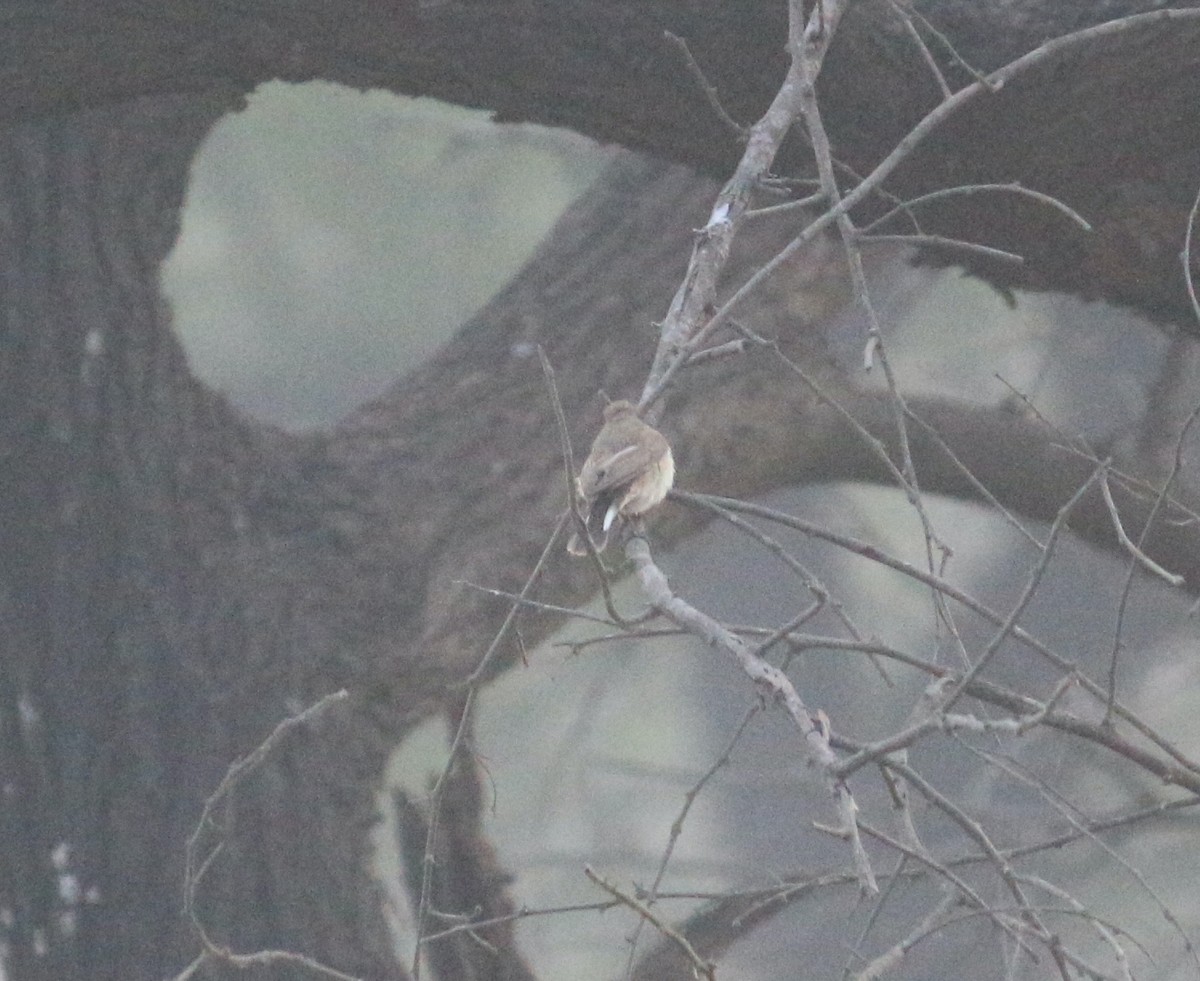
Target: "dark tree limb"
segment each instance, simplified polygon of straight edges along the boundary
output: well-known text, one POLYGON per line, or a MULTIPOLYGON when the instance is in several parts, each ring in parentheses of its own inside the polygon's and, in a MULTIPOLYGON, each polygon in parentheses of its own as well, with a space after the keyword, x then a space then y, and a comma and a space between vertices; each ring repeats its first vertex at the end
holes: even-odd
MULTIPOLYGON (((725 176, 742 149, 667 35, 681 37, 730 116, 748 121, 760 117, 787 69, 785 6, 757 0, 611 3, 600 0, 424 4, 411 0, 366 0, 306 6, 254 0, 232 6, 205 0, 160 7, 121 0, 71 0, 46 9, 10 3, 0 61, 6 69, 0 124, 125 102, 144 93, 246 92, 262 81, 326 79, 439 98, 492 111, 498 119, 557 125, 725 176)), ((939 77, 956 90, 1055 37, 1111 19, 1156 11, 1121 32, 1062 51, 970 107, 920 148, 888 185, 901 199, 953 185, 1017 181, 1069 203, 1093 223, 1096 234, 1084 237, 1059 216, 1019 201, 968 197, 921 212, 925 232, 965 241, 986 229, 986 244, 1027 257, 1020 271, 979 262, 976 269, 1004 283, 1104 298, 1137 307, 1157 319, 1191 324, 1178 258, 1200 158, 1194 107, 1200 100, 1200 21, 1170 20, 1148 0, 1085 2, 923 0, 914 7, 954 48, 926 29, 923 50, 886 0, 858 0, 845 19, 820 84, 823 110, 838 158, 855 172, 867 174, 942 97, 939 77)), ((781 174, 811 173, 810 154, 802 139, 792 139, 779 157, 781 174)))

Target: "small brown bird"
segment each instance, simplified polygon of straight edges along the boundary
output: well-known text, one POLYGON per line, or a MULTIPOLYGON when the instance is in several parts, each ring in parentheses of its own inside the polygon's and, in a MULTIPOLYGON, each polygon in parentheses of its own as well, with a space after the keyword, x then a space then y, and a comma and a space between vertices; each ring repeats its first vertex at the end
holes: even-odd
MULTIPOLYGON (((626 400, 611 402, 604 410, 604 424, 597 436, 576 480, 576 487, 589 533, 597 551, 603 551, 607 544, 609 533, 617 520, 640 517, 660 503, 671 487, 674 479, 674 462, 669 444, 659 432, 641 420, 634 405, 626 400)), ((566 548, 573 555, 587 555, 586 546, 576 532, 570 539, 566 548)))

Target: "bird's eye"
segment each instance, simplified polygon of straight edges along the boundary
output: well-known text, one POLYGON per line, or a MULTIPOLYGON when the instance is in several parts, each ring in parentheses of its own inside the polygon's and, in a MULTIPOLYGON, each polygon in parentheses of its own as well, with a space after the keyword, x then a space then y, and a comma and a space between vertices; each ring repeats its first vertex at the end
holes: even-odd
POLYGON ((602 480, 605 476, 606 470, 602 468, 597 471, 597 479, 602 480))

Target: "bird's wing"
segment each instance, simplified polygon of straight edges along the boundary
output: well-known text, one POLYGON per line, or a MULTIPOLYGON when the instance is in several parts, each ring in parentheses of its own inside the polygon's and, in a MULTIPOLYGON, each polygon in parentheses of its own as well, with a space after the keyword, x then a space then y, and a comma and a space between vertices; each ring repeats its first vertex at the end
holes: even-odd
POLYGON ((585 498, 593 498, 607 490, 620 486, 631 481, 657 462, 668 448, 665 439, 652 429, 648 440, 644 433, 640 442, 623 442, 619 445, 596 447, 585 463, 579 478, 580 488, 585 498))

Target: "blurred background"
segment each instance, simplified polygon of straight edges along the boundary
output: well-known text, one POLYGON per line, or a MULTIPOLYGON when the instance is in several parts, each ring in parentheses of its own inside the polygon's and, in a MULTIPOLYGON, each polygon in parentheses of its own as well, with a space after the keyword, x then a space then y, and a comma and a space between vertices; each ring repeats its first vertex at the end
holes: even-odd
POLYGON ((519 269, 568 203, 581 193, 603 165, 607 152, 583 137, 533 126, 496 126, 485 113, 379 91, 359 92, 322 81, 297 86, 274 81, 257 89, 244 111, 227 117, 214 128, 194 163, 180 238, 162 272, 163 283, 195 372, 251 414, 293 430, 328 425, 426 357, 519 269))

